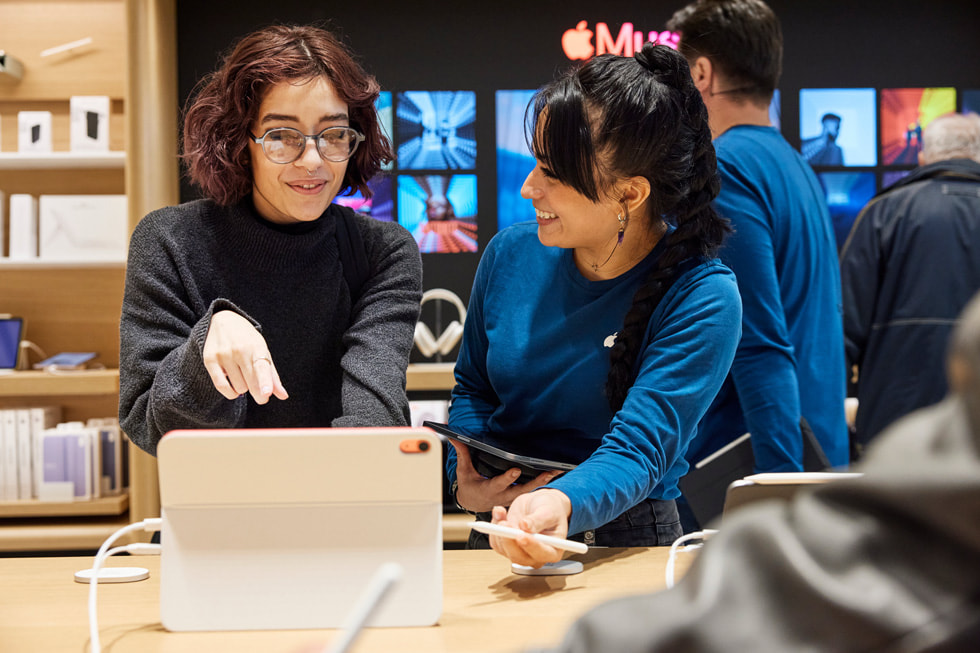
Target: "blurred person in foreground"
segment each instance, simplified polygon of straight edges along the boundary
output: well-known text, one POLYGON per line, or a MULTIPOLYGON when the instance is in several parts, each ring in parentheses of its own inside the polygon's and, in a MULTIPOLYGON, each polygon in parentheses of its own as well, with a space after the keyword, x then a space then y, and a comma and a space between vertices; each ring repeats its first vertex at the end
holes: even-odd
POLYGON ((671 590, 613 600, 592 609, 575 623, 554 653, 757 652, 791 653, 804 651, 933 653, 976 650, 980 639, 980 296, 972 298, 953 332, 947 368, 951 393, 941 403, 906 416, 880 435, 856 469, 864 475, 801 491, 790 502, 772 501, 745 507, 725 520, 718 534, 706 542, 684 577, 671 590))

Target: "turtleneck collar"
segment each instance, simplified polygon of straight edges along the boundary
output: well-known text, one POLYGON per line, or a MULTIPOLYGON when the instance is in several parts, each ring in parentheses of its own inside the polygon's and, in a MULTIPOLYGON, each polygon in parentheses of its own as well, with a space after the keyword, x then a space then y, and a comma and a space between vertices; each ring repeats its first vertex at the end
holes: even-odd
POLYGON ((315 220, 311 221, 301 221, 287 224, 274 222, 266 219, 259 213, 254 204, 254 198, 250 195, 242 201, 242 208, 246 211, 258 222, 270 228, 285 234, 303 234, 311 232, 318 228, 318 224, 324 217, 329 208, 315 220))
POLYGON ((234 205, 218 210, 215 214, 215 234, 237 257, 241 263, 263 270, 293 269, 307 261, 323 259, 324 249, 336 249, 335 238, 336 205, 331 204, 320 217, 313 221, 286 225, 271 222, 261 217, 255 210, 251 194, 234 205))

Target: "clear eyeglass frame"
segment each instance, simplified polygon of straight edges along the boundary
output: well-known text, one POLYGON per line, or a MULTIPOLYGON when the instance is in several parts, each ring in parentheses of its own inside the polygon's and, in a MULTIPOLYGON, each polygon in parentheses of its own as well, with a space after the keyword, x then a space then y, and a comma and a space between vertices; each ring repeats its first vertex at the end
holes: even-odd
POLYGON ((303 156, 309 139, 313 139, 319 154, 325 161, 342 162, 348 160, 354 153, 361 142, 365 140, 365 136, 352 127, 332 126, 324 129, 319 133, 310 135, 292 127, 282 127, 269 129, 260 137, 250 134, 254 142, 260 145, 267 159, 273 163, 282 164, 292 163, 303 156))

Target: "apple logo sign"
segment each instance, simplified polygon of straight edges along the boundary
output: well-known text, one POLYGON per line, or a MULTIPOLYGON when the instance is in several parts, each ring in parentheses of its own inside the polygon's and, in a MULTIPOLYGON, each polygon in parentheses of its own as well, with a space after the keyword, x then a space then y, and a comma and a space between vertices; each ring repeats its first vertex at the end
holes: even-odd
POLYGON ((608 348, 612 348, 615 344, 618 334, 617 332, 608 336, 604 339, 604 347, 608 348))
POLYGON ((591 42, 593 31, 587 28, 587 21, 583 20, 578 23, 574 29, 569 29, 564 32, 561 41, 563 51, 568 58, 573 60, 578 59, 585 60, 593 56, 595 50, 591 42))

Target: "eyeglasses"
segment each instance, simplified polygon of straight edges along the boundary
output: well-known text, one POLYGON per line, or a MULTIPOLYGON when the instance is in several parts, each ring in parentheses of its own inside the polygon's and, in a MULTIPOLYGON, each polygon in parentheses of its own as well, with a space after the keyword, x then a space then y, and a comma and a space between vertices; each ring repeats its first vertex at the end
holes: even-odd
POLYGON ((320 156, 327 161, 340 162, 348 160, 356 150, 360 142, 365 141, 365 136, 351 127, 336 126, 329 127, 314 135, 306 135, 297 129, 285 127, 269 129, 260 137, 251 134, 255 143, 260 144, 267 159, 277 164, 288 164, 300 158, 305 152, 307 139, 314 139, 320 156))

